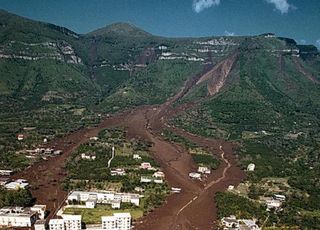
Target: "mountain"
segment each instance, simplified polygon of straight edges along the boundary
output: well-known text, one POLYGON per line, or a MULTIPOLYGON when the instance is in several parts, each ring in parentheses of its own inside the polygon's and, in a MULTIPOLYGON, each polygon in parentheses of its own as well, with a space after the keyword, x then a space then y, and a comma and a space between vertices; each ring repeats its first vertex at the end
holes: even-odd
POLYGON ((87 34, 89 36, 119 36, 136 37, 140 37, 140 38, 152 36, 151 34, 139 28, 132 24, 119 22, 120 23, 115 23, 108 25, 103 28, 98 29, 87 34))
MULTIPOLYGON (((283 191, 289 198, 283 210, 270 216, 270 220, 281 226, 298 226, 303 229, 315 226, 319 214, 320 142, 320 55, 316 47, 311 45, 298 45, 293 39, 278 37, 271 33, 252 36, 185 38, 167 38, 155 36, 127 23, 116 23, 86 34, 78 34, 66 28, 46 23, 34 21, 0 10, 0 120, 0 163, 7 168, 18 169, 28 165, 28 159, 16 154, 16 150, 24 147, 15 139, 17 133, 26 133, 29 138, 24 144, 32 148, 36 143, 40 144, 44 137, 57 137, 85 126, 96 125, 101 119, 101 114, 114 113, 142 105, 161 104, 181 92, 177 101, 173 106, 174 116, 168 123, 173 127, 179 127, 197 135, 225 139, 238 143, 237 155, 243 168, 253 161, 256 166, 255 173, 248 173, 248 182, 244 196, 254 199, 258 196, 269 196, 273 194, 264 187, 274 185, 278 191, 283 191), (186 90, 180 91, 184 85, 186 90), (268 183, 260 184, 268 179, 268 183), (278 179, 283 182, 278 185, 278 179)), ((247 210, 237 210, 237 213, 246 213, 247 210)), ((236 204, 225 204, 227 208, 236 204)))

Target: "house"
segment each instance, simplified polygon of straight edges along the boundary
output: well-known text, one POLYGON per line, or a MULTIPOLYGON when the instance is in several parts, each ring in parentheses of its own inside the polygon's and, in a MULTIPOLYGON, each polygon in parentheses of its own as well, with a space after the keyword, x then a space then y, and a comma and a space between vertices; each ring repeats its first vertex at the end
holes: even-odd
POLYGON ((0 170, 0 175, 3 176, 9 176, 13 174, 13 171, 9 170, 0 170))
POLYGON ((34 212, 29 209, 21 207, 5 207, 0 209, 0 228, 3 227, 30 227, 35 223, 36 219, 36 212, 34 212))
POLYGON ((49 230, 63 230, 65 229, 64 224, 64 220, 62 219, 50 219, 49 224, 49 230))
POLYGON ((99 138, 95 136, 94 137, 90 137, 89 139, 95 141, 97 141, 99 138))
POLYGON ((151 164, 148 162, 143 162, 142 164, 141 162, 140 169, 148 169, 152 168, 151 164))
POLYGON ((24 135, 22 134, 18 134, 17 139, 17 140, 22 141, 24 139, 24 135))
POLYGON ((67 230, 81 230, 81 219, 82 219, 81 215, 62 215, 62 216, 64 223, 64 229, 67 230))
POLYGON ((195 179, 201 179, 201 174, 196 172, 190 172, 189 175, 190 178, 195 179))
POLYGON ((261 228, 256 224, 256 220, 254 219, 238 219, 234 216, 232 215, 228 217, 223 217, 221 220, 221 224, 222 224, 224 228, 222 229, 227 230, 231 229, 240 230, 261 230, 261 228))
POLYGON ((144 189, 140 187, 135 187, 134 191, 135 190, 137 192, 144 192, 144 189))
POLYGON ((11 182, 8 183, 4 185, 5 188, 9 190, 14 190, 25 189, 29 187, 29 183, 26 180, 22 179, 18 179, 18 180, 11 182))
POLYGON ((55 155, 61 155, 62 154, 62 150, 56 150, 52 153, 55 155))
POLYGON ((272 209, 277 209, 281 207, 282 203, 280 200, 271 199, 267 199, 266 202, 267 207, 267 211, 270 211, 272 209))
POLYGON ((173 193, 180 193, 181 192, 181 188, 176 187, 172 187, 171 190, 173 193))
POLYGON ((239 228, 239 224, 238 221, 235 216, 232 215, 228 217, 223 217, 221 220, 221 222, 224 227, 231 228, 237 228, 237 229, 239 228))
POLYGON ((233 185, 229 185, 227 190, 230 191, 231 191, 235 188, 234 187, 233 185))
POLYGON ((167 46, 163 45, 159 45, 158 48, 160 50, 167 50, 169 48, 167 46))
POLYGON ((82 153, 81 156, 82 159, 93 160, 97 159, 96 158, 96 154, 94 153, 82 153))
POLYGON ((138 154, 133 154, 133 159, 135 159, 140 160, 141 158, 142 157, 138 154))
POLYGON ((255 165, 256 164, 250 163, 247 168, 247 171, 254 171, 255 169, 255 165))
POLYGON ((45 219, 46 205, 41 205, 38 204, 34 205, 34 206, 30 208, 30 210, 36 212, 38 214, 38 218, 42 220, 45 219))
POLYGON ((164 178, 165 176, 165 174, 163 172, 159 171, 155 172, 153 175, 153 177, 160 178, 164 178))
POLYGON ((152 179, 150 177, 142 176, 141 177, 140 182, 143 183, 148 183, 152 182, 152 179))
POLYGON ((110 171, 111 176, 122 176, 126 175, 126 173, 124 169, 122 168, 116 168, 118 169, 114 169, 110 171))
POLYGON ((154 179, 154 181, 153 179, 154 183, 161 184, 163 183, 163 179, 154 179))
POLYGON ((45 137, 43 140, 43 143, 47 143, 48 141, 47 137, 46 139, 45 137))
POLYGON ((286 197, 283 195, 276 194, 273 196, 275 200, 284 201, 286 200, 286 197))
POLYGON ((211 173, 211 171, 208 167, 204 166, 199 166, 197 171, 200 173, 209 174, 211 173))
POLYGON ((105 230, 130 230, 131 228, 131 214, 129 213, 114 213, 113 216, 103 216, 101 217, 102 223, 102 229, 105 230))

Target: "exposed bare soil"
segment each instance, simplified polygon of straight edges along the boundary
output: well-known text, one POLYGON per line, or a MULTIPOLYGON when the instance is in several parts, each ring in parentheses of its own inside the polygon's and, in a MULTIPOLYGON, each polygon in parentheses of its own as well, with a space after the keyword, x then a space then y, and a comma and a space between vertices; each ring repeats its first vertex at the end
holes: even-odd
MULTIPOLYGON (((173 194, 169 196, 164 204, 139 220, 135 224, 135 229, 157 230, 174 229, 217 229, 216 220, 217 211, 215 205, 214 196, 216 192, 225 190, 231 184, 236 185, 245 178, 245 174, 237 165, 237 160, 234 155, 234 148, 236 147, 233 143, 196 136, 181 129, 170 127, 165 122, 171 117, 187 109, 187 106, 180 106, 179 111, 172 109, 171 104, 185 95, 196 83, 202 76, 213 68, 207 65, 203 73, 192 78, 188 81, 178 94, 171 98, 164 104, 157 106, 143 106, 104 119, 98 127, 86 128, 70 134, 49 144, 63 150, 63 155, 39 162, 25 170, 16 174, 13 178, 25 178, 31 183, 33 196, 37 198, 37 203, 46 205, 52 216, 64 201, 67 194, 61 189, 60 184, 66 176, 66 172, 63 167, 73 150, 103 129, 118 126, 126 127, 128 138, 138 138, 152 142, 151 153, 155 159, 161 166, 166 176, 166 180, 170 186, 182 188, 182 192, 178 194, 173 194), (168 129, 186 138, 220 157, 221 161, 219 168, 212 173, 205 181, 193 181, 188 176, 189 172, 196 170, 196 166, 190 155, 183 146, 166 141, 162 138, 161 133, 163 129, 168 129)), ((231 65, 235 60, 230 60, 231 65)), ((223 68, 228 72, 228 68, 223 68)))

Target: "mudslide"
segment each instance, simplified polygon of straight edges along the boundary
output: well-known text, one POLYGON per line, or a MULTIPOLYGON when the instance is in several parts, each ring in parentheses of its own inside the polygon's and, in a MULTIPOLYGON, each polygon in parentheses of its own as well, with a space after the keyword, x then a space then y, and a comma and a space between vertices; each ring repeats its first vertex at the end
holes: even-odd
POLYGON ((166 122, 176 111, 170 106, 176 101, 185 95, 203 75, 213 68, 206 66, 203 73, 188 80, 180 92, 165 103, 158 106, 142 106, 107 118, 96 127, 84 129, 68 135, 47 145, 57 146, 65 152, 60 156, 36 163, 28 169, 16 174, 13 178, 25 178, 31 183, 33 196, 37 198, 37 203, 46 205, 52 217, 64 201, 66 194, 60 185, 67 174, 63 166, 66 160, 73 150, 103 129, 122 126, 127 129, 127 137, 151 141, 153 144, 150 150, 152 155, 164 171, 169 186, 182 188, 181 193, 170 195, 162 206, 138 220, 135 224, 135 229, 148 230, 199 229, 204 230, 217 228, 216 219, 217 211, 215 206, 214 197, 216 192, 225 190, 231 184, 236 185, 246 177, 237 164, 237 160, 233 154, 234 144, 221 140, 215 140, 196 136, 181 129, 169 127, 166 122), (221 161, 220 166, 203 182, 191 180, 188 175, 191 171, 196 171, 196 166, 190 155, 182 145, 165 141, 160 134, 165 128, 190 140, 210 152, 220 157, 221 161))

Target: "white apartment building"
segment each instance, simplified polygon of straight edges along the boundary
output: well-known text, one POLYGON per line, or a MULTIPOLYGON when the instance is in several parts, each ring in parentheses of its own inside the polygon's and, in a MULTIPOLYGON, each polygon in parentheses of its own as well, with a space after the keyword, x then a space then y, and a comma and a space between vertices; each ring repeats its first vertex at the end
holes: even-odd
POLYGON ((49 224, 49 230, 65 230, 64 224, 64 220, 62 219, 50 219, 49 224))
POLYGON ((86 202, 86 206, 89 208, 94 208, 96 203, 101 204, 111 204, 115 201, 125 202, 135 204, 133 205, 139 206, 140 202, 140 199, 139 194, 129 193, 118 193, 111 191, 92 192, 78 191, 74 191, 69 194, 68 198, 68 202, 77 201, 86 202))
POLYGON ((1 209, 0 210, 0 228, 3 227, 30 227, 35 223, 36 219, 37 213, 29 209, 25 209, 21 207, 5 207, 1 209))
POLYGON ((64 219, 64 224, 65 230, 81 230, 81 215, 62 215, 63 221, 64 219))
POLYGON ((131 226, 131 214, 129 213, 114 213, 113 216, 103 216, 102 219, 102 229, 107 230, 130 230, 131 226))
POLYGON ((49 230, 81 230, 81 219, 82 219, 81 215, 62 215, 62 218, 64 219, 50 219, 49 224, 49 230))

